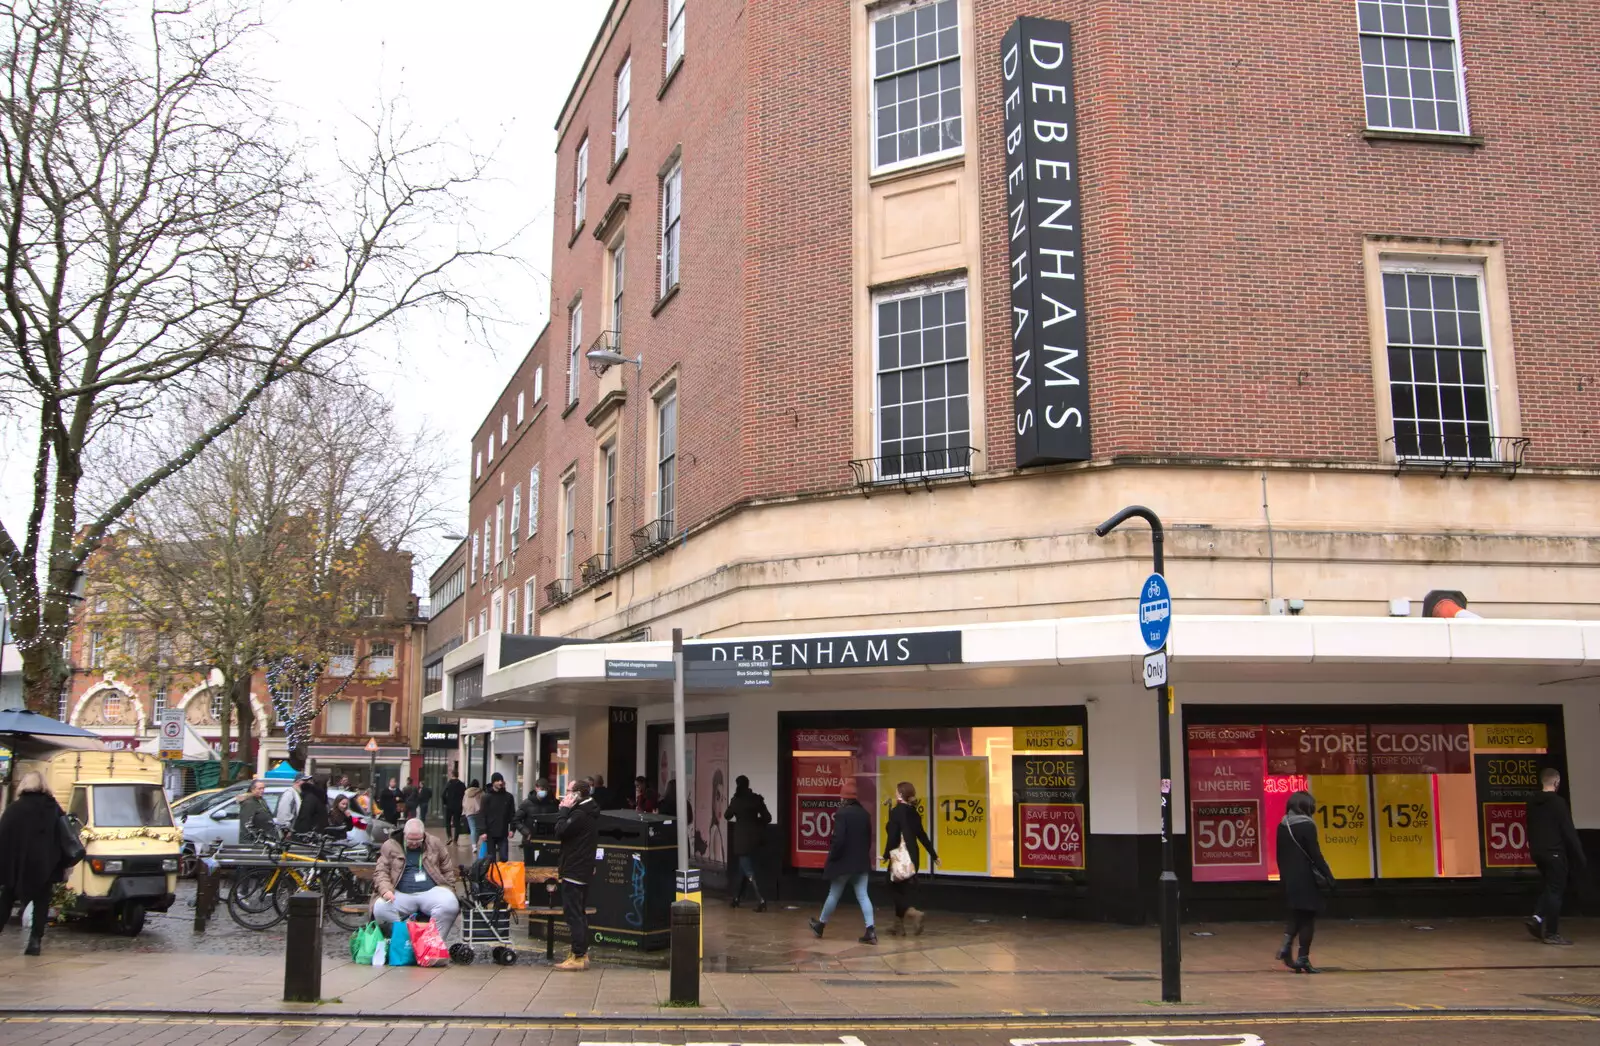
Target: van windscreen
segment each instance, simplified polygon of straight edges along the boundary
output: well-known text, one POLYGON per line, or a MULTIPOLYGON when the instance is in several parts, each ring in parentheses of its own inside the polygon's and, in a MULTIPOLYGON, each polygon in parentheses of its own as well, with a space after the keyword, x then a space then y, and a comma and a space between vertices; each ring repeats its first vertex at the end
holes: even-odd
POLYGON ((157 785, 128 784, 124 785, 97 785, 94 790, 94 820, 97 827, 139 827, 143 826, 166 827, 172 825, 170 810, 161 788, 157 785))

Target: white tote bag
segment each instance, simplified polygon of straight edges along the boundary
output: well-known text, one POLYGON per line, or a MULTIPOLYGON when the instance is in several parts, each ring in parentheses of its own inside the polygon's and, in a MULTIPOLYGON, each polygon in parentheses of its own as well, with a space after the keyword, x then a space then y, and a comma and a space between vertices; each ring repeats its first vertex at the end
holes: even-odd
POLYGON ((908 849, 903 841, 889 852, 889 876, 891 881, 898 882, 909 880, 917 873, 913 864, 908 849))

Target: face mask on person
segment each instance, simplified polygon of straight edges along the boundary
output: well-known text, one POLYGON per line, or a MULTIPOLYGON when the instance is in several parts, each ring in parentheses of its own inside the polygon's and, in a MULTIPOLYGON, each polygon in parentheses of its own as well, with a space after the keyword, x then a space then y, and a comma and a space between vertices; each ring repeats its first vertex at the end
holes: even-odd
POLYGON ((548 798, 549 794, 548 790, 542 789, 538 789, 535 794, 541 800, 548 798))

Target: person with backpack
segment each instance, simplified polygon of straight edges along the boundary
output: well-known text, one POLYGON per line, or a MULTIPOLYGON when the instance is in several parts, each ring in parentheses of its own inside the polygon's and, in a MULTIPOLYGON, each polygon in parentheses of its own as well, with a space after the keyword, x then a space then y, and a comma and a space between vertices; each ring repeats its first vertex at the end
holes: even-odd
POLYGON ((750 789, 748 776, 741 775, 736 778, 736 788, 723 816, 730 826, 730 859, 737 867, 731 907, 740 907, 744 886, 748 882, 752 887, 757 901, 756 912, 766 911, 767 904, 759 888, 756 869, 756 855, 763 846, 766 827, 772 823, 772 817, 763 796, 750 789))
POLYGON ((911 782, 902 781, 896 787, 896 801, 887 818, 887 839, 882 861, 890 867, 889 884, 895 905, 895 924, 888 930, 892 936, 904 935, 906 919, 910 919, 912 934, 920 935, 923 931, 924 913, 911 905, 913 890, 920 867, 920 846, 927 849, 930 859, 930 866, 938 861, 937 853, 923 826, 921 815, 916 805, 916 790, 911 782), (902 844, 905 848, 909 861, 909 875, 901 879, 895 879, 896 871, 890 857, 902 844))
POLYGON ((1295 973, 1314 974, 1322 972, 1310 964, 1310 949, 1315 929, 1316 914, 1324 908, 1323 890, 1332 890, 1334 878, 1320 848, 1319 833, 1313 815, 1317 804, 1309 791, 1301 790, 1290 795, 1285 816, 1278 826, 1276 840, 1277 861, 1289 911, 1283 942, 1275 957, 1295 973), (1298 959, 1290 957, 1297 937, 1299 941, 1298 959))

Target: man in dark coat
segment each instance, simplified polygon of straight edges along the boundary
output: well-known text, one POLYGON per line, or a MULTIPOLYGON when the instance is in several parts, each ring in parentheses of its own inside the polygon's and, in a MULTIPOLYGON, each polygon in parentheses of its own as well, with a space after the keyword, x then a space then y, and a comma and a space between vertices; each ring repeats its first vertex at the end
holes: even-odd
POLYGON ((281 833, 264 799, 266 781, 262 778, 257 778, 250 783, 247 794, 240 802, 239 813, 240 842, 247 845, 281 841, 281 833))
POLYGON ((573 779, 561 803, 555 832, 561 845, 559 868, 564 912, 569 931, 572 954, 554 969, 565 971, 588 970, 587 950, 589 941, 586 905, 587 887, 594 873, 594 863, 598 837, 600 806, 592 796, 588 780, 573 779))
POLYGON ((821 937, 832 914, 847 887, 852 888, 864 916, 865 932, 858 940, 865 944, 877 944, 873 909, 868 893, 868 880, 873 864, 872 819, 859 802, 857 785, 853 778, 846 778, 841 787, 841 804, 835 812, 832 838, 824 869, 824 876, 831 880, 830 890, 819 918, 810 919, 810 926, 815 936, 821 937))
POLYGON ((516 804, 514 796, 506 790, 504 778, 500 773, 495 773, 491 778, 489 789, 482 796, 479 815, 483 830, 478 842, 488 841, 489 855, 492 859, 503 862, 509 860, 509 836, 515 820, 516 804))
POLYGON ((1286 815, 1277 828, 1276 843, 1277 860, 1289 910, 1284 940, 1276 958, 1298 973, 1319 973, 1309 960, 1311 943, 1314 935, 1316 914, 1325 907, 1319 876, 1330 889, 1333 883, 1333 875, 1321 852, 1319 833, 1313 817, 1316 802, 1310 792, 1300 790, 1288 799, 1286 815), (1298 936, 1299 942, 1298 961, 1291 959, 1291 951, 1298 936))
POLYGON ((1587 870, 1587 860, 1566 802, 1559 794, 1561 775, 1555 768, 1545 768, 1541 775, 1542 790, 1526 803, 1527 831, 1529 850, 1541 877, 1543 888, 1533 916, 1526 923, 1529 933, 1546 944, 1566 946, 1573 943, 1559 934, 1559 921, 1566 887, 1573 867, 1587 870))
POLYGON ((54 884, 62 880, 67 865, 63 845, 62 810, 47 790, 41 774, 29 771, 20 778, 18 796, 0 817, 0 933, 9 921, 14 904, 33 905, 30 934, 24 955, 39 956, 54 884))
POLYGON ((406 785, 402 793, 402 801, 404 805, 403 815, 409 818, 419 817, 418 810, 420 803, 420 789, 414 779, 408 777, 406 785))
POLYGON ((444 804, 446 835, 449 842, 453 845, 463 832, 464 822, 462 807, 466 786, 460 779, 457 771, 452 770, 450 778, 443 789, 442 798, 444 804))
POLYGON ((399 807, 402 800, 402 794, 398 788, 398 779, 391 778, 388 787, 378 792, 376 798, 380 814, 383 820, 397 826, 400 822, 400 814, 399 807))
POLYGON ((763 845, 766 827, 773 819, 762 796, 750 789, 748 776, 741 775, 736 778, 736 789, 723 815, 730 826, 730 856, 737 866, 737 877, 731 902, 732 907, 739 908, 746 881, 752 886, 757 900, 756 912, 766 911, 766 903, 760 891, 756 874, 755 857, 763 845))
POLYGON ((327 827, 329 809, 326 783, 312 777, 302 783, 300 794, 300 805, 291 830, 297 834, 320 834, 327 827))

